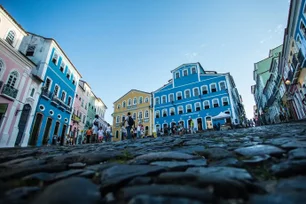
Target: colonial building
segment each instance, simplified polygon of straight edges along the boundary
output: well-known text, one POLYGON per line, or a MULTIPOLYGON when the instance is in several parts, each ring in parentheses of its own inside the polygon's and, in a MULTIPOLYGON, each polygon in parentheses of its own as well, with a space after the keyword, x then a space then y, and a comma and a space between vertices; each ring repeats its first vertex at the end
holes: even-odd
POLYGON ((93 119, 94 119, 96 114, 96 110, 95 103, 96 97, 93 91, 90 89, 88 92, 88 96, 86 97, 88 97, 87 101, 88 99, 87 113, 87 117, 85 127, 87 130, 90 126, 91 128, 93 124, 93 119))
POLYGON ((122 139, 121 131, 122 123, 127 115, 129 111, 134 120, 136 125, 141 124, 144 126, 145 131, 145 135, 151 135, 152 133, 153 122, 152 119, 151 93, 133 89, 127 93, 114 102, 114 111, 112 115, 113 117, 113 141, 118 141, 122 139))
POLYGON ((101 98, 97 97, 95 99, 95 105, 96 115, 100 116, 99 117, 99 126, 105 129, 106 129, 106 128, 108 124, 105 120, 105 113, 107 109, 107 107, 104 103, 101 98))
MULTIPOLYGON (((42 81, 33 75, 33 71, 36 70, 36 64, 27 58, 18 51, 23 38, 27 35, 26 31, 16 22, 4 8, 0 6, 0 84, 0 147, 26 146, 29 138, 29 133, 34 114, 40 92, 39 88, 42 81)), ((29 52, 25 54, 29 55, 29 52)))
POLYGON ((46 38, 38 35, 29 33, 23 40, 20 47, 20 51, 29 57, 33 62, 37 64, 37 67, 33 73, 36 77, 43 81, 43 85, 36 109, 36 113, 33 122, 30 135, 29 145, 38 145, 36 146, 50 144, 54 135, 55 135, 61 138, 61 144, 64 144, 70 121, 72 114, 72 109, 76 93, 76 89, 81 75, 77 70, 65 53, 54 39, 50 38, 46 38))
POLYGON ((212 129, 214 125, 220 123, 221 126, 226 123, 231 124, 241 124, 245 117, 241 99, 233 79, 229 73, 221 74, 214 71, 208 71, 204 70, 200 63, 191 63, 189 64, 184 64, 171 71, 172 75, 172 79, 165 85, 159 89, 153 92, 154 106, 154 127, 155 131, 162 128, 170 127, 174 124, 180 123, 187 129, 192 119, 194 122, 194 127, 199 131, 207 129, 212 129))

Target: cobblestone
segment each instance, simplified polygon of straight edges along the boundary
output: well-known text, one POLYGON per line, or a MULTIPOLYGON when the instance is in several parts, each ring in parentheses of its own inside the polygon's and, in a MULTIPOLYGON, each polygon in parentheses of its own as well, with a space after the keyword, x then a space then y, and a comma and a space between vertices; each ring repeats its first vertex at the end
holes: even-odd
POLYGON ((306 193, 306 129, 305 122, 297 122, 274 125, 225 131, 207 132, 199 134, 158 138, 146 138, 134 141, 122 141, 114 143, 92 144, 76 146, 55 146, 45 147, 0 149, 0 203, 107 203, 133 204, 152 203, 174 203, 178 204, 189 203, 225 203, 257 204, 268 203, 304 203, 306 193))

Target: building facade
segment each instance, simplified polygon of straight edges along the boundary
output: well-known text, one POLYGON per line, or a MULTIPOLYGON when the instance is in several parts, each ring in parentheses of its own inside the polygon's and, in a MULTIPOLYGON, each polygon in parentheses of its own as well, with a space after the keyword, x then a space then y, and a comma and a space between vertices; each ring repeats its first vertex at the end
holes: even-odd
POLYGON ((114 105, 114 111, 112 115, 113 117, 113 141, 118 141, 122 140, 122 135, 121 131, 122 123, 127 115, 129 111, 134 120, 136 125, 141 124, 144 126, 145 136, 152 134, 153 123, 152 116, 151 93, 133 89, 113 103, 114 105))
POLYGON ((26 146, 29 138, 29 132, 37 104, 38 97, 40 92, 39 88, 41 83, 42 82, 32 74, 32 70, 35 70, 36 64, 28 59, 18 51, 23 38, 27 35, 26 31, 16 22, 4 8, 0 6, 0 87, 0 147, 26 146))
POLYGON ((41 89, 41 94, 38 100, 38 104, 30 133, 29 145, 37 146, 51 144, 53 136, 55 135, 60 138, 60 143, 64 145, 67 134, 72 114, 72 109, 79 80, 81 76, 70 60, 58 44, 54 39, 44 37, 29 33, 23 40, 20 47, 20 51, 37 64, 37 68, 34 73, 39 78, 43 81, 43 86, 41 89), (31 50, 31 56, 26 54, 31 50))
POLYGON ((206 129, 213 129, 214 125, 220 123, 221 126, 226 123, 231 124, 239 124, 242 122, 240 119, 241 114, 244 113, 243 106, 238 104, 241 104, 240 98, 233 79, 230 74, 219 74, 213 71, 205 71, 200 63, 192 63, 188 64, 184 64, 171 71, 172 75, 172 79, 165 85, 159 89, 153 92, 154 106, 154 131, 160 130, 178 123, 182 124, 187 129, 192 119, 194 122, 194 126, 197 131, 202 131, 206 129))

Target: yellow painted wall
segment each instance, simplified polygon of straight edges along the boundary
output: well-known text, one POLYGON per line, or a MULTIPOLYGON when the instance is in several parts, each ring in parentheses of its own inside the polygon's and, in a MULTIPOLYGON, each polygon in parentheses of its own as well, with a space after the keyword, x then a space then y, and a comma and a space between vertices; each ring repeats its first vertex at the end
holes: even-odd
POLYGON ((147 125, 148 129, 148 135, 152 135, 153 123, 153 119, 152 121, 153 114, 151 106, 150 108, 151 94, 135 90, 132 90, 129 92, 117 101, 114 104, 114 111, 112 115, 113 117, 113 141, 118 141, 121 139, 121 135, 122 117, 128 115, 126 114, 130 111, 132 118, 134 113, 136 113, 135 125, 138 125, 141 120, 144 127, 144 129, 147 125), (145 111, 148 110, 149 112, 149 117, 145 119, 145 111), (139 114, 139 112, 142 112, 142 120, 138 118, 139 114), (142 97, 143 99, 141 104, 139 104, 139 97, 142 97), (119 122, 118 124, 116 120, 117 116, 121 116, 119 118, 119 122), (134 104, 134 100, 135 96, 137 100, 137 102, 138 103, 134 104), (131 100, 131 105, 128 105, 129 101, 130 98, 131 100), (146 96, 148 98, 148 102, 145 101, 146 96), (116 137, 116 133, 118 130, 118 138, 116 137), (124 100, 125 102, 125 108, 124 105, 124 100))

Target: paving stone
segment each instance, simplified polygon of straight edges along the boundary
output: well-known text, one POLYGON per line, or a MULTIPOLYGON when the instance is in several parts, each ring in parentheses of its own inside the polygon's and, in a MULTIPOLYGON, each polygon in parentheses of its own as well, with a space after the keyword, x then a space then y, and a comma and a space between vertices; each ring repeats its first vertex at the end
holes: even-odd
POLYGON ((281 177, 292 176, 299 174, 306 174, 306 170, 305 172, 306 166, 306 160, 288 160, 290 161, 281 162, 283 163, 273 165, 271 168, 272 173, 277 176, 281 177))
POLYGON ((251 204, 300 204, 305 203, 306 198, 306 194, 304 193, 295 192, 293 193, 272 194, 266 195, 256 195, 251 198, 249 202, 251 204))
POLYGON ((148 177, 136 177, 130 181, 128 185, 142 185, 151 184, 152 180, 152 178, 148 177))
POLYGON ((235 150, 235 152, 244 156, 250 156, 267 155, 271 155, 275 156, 282 155, 285 151, 277 147, 269 145, 254 145, 254 146, 239 148, 235 150))
POLYGON ((219 148, 209 148, 211 149, 207 149, 201 152, 199 152, 199 154, 204 156, 209 159, 214 160, 220 160, 226 158, 233 157, 233 154, 225 149, 219 148))
POLYGON ((196 200, 184 198, 175 197, 157 196, 143 195, 139 195, 134 197, 127 203, 130 204, 202 204, 202 202, 196 200))
POLYGON ((279 193, 281 191, 283 192, 294 191, 298 192, 302 192, 306 193, 306 176, 299 176, 295 177, 286 179, 279 180, 278 185, 277 183, 276 189, 279 193))
POLYGON ((213 161, 209 163, 209 166, 219 166, 223 167, 221 166, 228 167, 242 167, 243 163, 238 160, 235 158, 227 158, 217 161, 213 161))
POLYGON ((264 162, 270 159, 271 157, 268 155, 257 155, 259 156, 254 156, 249 159, 245 160, 243 160, 241 161, 245 164, 253 165, 251 164, 256 164, 256 165, 260 163, 264 162))
POLYGON ((189 154, 188 154, 177 152, 157 152, 155 153, 150 153, 139 156, 134 159, 137 160, 144 160, 152 162, 155 161, 160 161, 175 160, 182 161, 187 160, 200 158, 189 154))
POLYGON ((299 148, 292 150, 288 152, 289 159, 291 160, 302 159, 306 159, 306 148, 299 148))
POLYGON ((68 167, 73 168, 77 168, 75 169, 79 168, 83 168, 87 165, 84 163, 79 162, 77 163, 73 163, 68 165, 68 167))
POLYGON ((71 204, 78 203, 87 204, 98 203, 101 199, 100 193, 98 187, 89 180, 84 178, 73 177, 68 179, 62 180, 51 185, 46 188, 43 193, 38 196, 33 202, 33 204, 57 204, 62 203, 71 204))
POLYGON ((290 141, 290 142, 283 144, 281 147, 285 149, 289 149, 302 148, 306 148, 306 141, 290 141))
POLYGON ((29 197, 41 190, 41 188, 37 186, 26 186, 22 187, 16 188, 6 192, 7 199, 11 201, 13 200, 24 199, 29 197))

